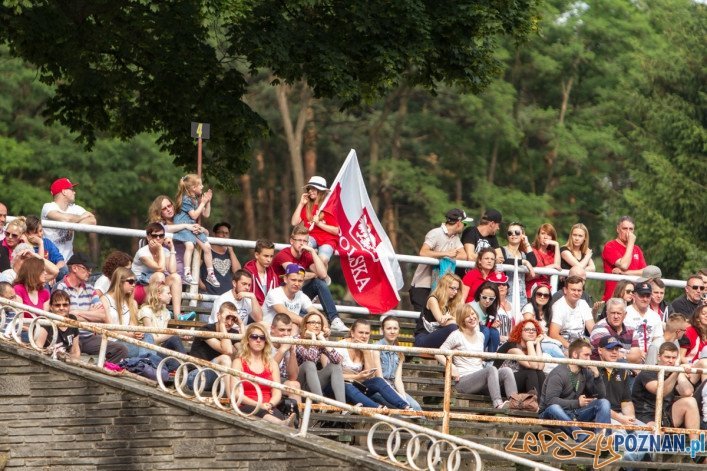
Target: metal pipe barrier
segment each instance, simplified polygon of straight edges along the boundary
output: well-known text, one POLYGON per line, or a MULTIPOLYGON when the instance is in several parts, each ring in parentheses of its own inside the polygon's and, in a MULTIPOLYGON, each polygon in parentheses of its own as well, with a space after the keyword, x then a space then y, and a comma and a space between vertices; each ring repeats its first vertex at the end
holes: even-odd
MULTIPOLYGON (((47 220, 42 220, 42 226, 49 228, 68 229, 80 232, 88 232, 100 234, 130 237, 145 238, 145 230, 119 228, 110 226, 80 224, 47 220)), ((228 239, 212 237, 207 237, 210 244, 253 249, 256 241, 237 239, 228 239)), ((587 272, 587 280, 614 281, 626 280, 635 281, 641 277, 635 276, 620 275, 597 272, 587 272)), ((395 258, 400 262, 433 265, 439 265, 439 260, 434 258, 411 255, 396 254, 395 258)), ((538 274, 568 276, 568 270, 559 270, 542 267, 538 267, 533 270, 538 274)), ((685 288, 686 280, 661 279, 668 287, 685 288)), ((467 261, 457 261, 457 266, 463 268, 473 268, 476 263, 467 261)), ((515 269, 513 265, 501 264, 496 267, 504 272, 511 272, 515 269)), ((281 250, 289 246, 289 244, 275 243, 276 250, 281 250)), ((527 273, 527 268, 518 266, 519 272, 527 273)), ((8 216, 6 220, 10 221, 16 217, 8 216)))
MULTIPOLYGON (((548 357, 536 357, 521 355, 481 352, 471 352, 390 345, 326 341, 297 338, 278 337, 276 343, 313 346, 396 352, 421 355, 440 355, 446 358, 445 365, 443 407, 441 415, 443 420, 442 433, 449 434, 449 421, 453 416, 451 410, 452 385, 451 376, 451 364, 455 356, 478 358, 485 360, 518 360, 560 364, 573 364, 581 366, 591 366, 620 369, 657 371, 659 384, 656 400, 656 418, 654 427, 616 425, 608 424, 605 428, 633 430, 652 430, 654 434, 660 434, 664 431, 661 425, 663 395, 662 386, 666 372, 685 372, 684 367, 676 367, 573 359, 548 357)), ((139 326, 89 323, 80 323, 81 325, 107 333, 116 331, 127 332, 137 332, 193 336, 212 338, 228 338, 240 341, 241 335, 181 329, 163 329, 139 326)), ((29 311, 41 315, 48 313, 0 297, 0 303, 29 311)), ((555 421, 543 419, 526 419, 530 423, 538 425, 558 425, 555 421)), ((572 425, 587 427, 592 424, 581 422, 564 422, 565 425, 572 425)), ((692 368, 692 372, 704 374, 707 370, 703 368, 692 368)), ((76 322, 50 314, 68 324, 76 322)), ((685 433, 699 433, 699 430, 681 429, 685 433)), ((13 337, 19 342, 19 332, 13 337)), ((171 352, 160 347, 155 347, 161 350, 171 352)), ((140 342, 141 346, 150 344, 140 342)), ((138 340, 130 338, 131 342, 138 340)))
MULTIPOLYGON (((102 368, 105 361, 105 350, 109 338, 152 350, 165 356, 158 366, 157 377, 158 386, 165 392, 172 394, 171 390, 166 386, 161 373, 168 361, 177 361, 181 364, 175 369, 174 384, 177 394, 187 399, 193 399, 224 411, 232 411, 242 417, 251 417, 263 407, 261 385, 301 396, 306 399, 305 409, 302 427, 297 436, 306 437, 312 401, 316 401, 346 411, 374 418, 379 421, 369 432, 369 451, 375 458, 386 459, 376 452, 373 441, 374 433, 383 422, 392 430, 387 442, 388 460, 399 466, 407 465, 415 469, 437 470, 443 465, 447 470, 457 471, 461 464, 461 451, 472 453, 476 470, 482 470, 481 453, 527 466, 537 470, 560 471, 553 467, 467 440, 382 414, 375 410, 354 406, 258 377, 220 365, 138 340, 95 325, 76 321, 5 299, 0 297, 0 305, 13 307, 47 319, 34 318, 30 323, 46 322, 89 330, 102 336, 101 350, 97 367, 102 368), (248 413, 239 410, 243 400, 243 383, 250 383, 256 391, 258 399, 253 410, 248 413), (416 440, 406 448, 407 462, 400 462, 397 458, 401 443, 400 435, 404 431, 416 440), (424 438, 430 443, 426 456, 427 468, 421 468, 415 462, 423 448, 419 441, 424 438), (206 374, 210 371, 218 375, 212 387, 211 399, 203 395, 206 383, 206 374), (187 372, 190 365, 197 370, 192 391, 183 388, 187 385, 187 372), (445 461, 443 457, 445 446, 450 450, 445 461)), ((22 327, 25 322, 22 312, 17 313, 10 325, 22 327)), ((12 335, 17 344, 24 345, 20 338, 12 335)), ((31 348, 45 352, 32 342, 31 348)), ((56 324, 51 329, 57 329, 56 324)))

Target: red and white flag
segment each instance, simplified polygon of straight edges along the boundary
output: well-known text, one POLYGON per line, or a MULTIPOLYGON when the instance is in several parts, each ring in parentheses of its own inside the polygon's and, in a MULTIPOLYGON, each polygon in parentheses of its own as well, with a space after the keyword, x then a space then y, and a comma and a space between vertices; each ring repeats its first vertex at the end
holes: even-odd
POLYGON ((348 287, 357 303, 375 313, 383 313, 396 307, 400 300, 398 292, 403 286, 402 273, 393 248, 374 211, 367 193, 355 151, 352 149, 331 187, 331 191, 321 206, 335 216, 339 226, 339 245, 338 249, 342 268, 348 287))

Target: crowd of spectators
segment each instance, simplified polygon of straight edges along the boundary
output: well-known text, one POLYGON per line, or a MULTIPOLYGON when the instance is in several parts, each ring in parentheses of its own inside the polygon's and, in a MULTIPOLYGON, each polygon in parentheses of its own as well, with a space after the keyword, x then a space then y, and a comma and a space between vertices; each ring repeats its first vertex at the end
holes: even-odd
MULTIPOLYGON (((309 179, 293 216, 289 246, 276 253, 272 240, 258 239, 252 259, 241 264, 231 247, 209 244, 198 218, 208 216, 212 195, 194 174, 180 180, 176 206, 168 196, 159 195, 149 208, 144 244, 133 256, 116 250, 107 256, 95 286, 89 282, 94 265, 85 255, 73 252, 73 231, 64 229, 42 230, 42 219, 95 225, 95 216, 75 203, 76 185, 64 177, 51 184, 52 201, 43 206, 41 216, 19 217, 6 224, 7 207, 0 203, 0 295, 80 321, 165 328, 170 319, 190 319, 181 312, 183 286, 197 283, 192 274, 191 257, 197 244, 205 255, 198 283, 203 293, 216 295, 205 331, 244 334, 240 343, 227 339, 195 337, 190 348, 177 336, 128 332, 129 336, 199 358, 353 404, 415 410, 423 408, 407 393, 403 379, 404 357, 388 352, 290 345, 274 340, 283 336, 324 341, 332 331, 348 332, 345 342, 370 343, 371 323, 361 318, 348 328, 339 316, 329 288, 329 261, 337 249, 338 226, 332 213, 321 208, 328 189, 322 176, 309 179), (316 298, 323 310, 313 307, 316 298)), ((544 358, 560 357, 682 366, 684 373, 667 375, 664 390, 665 417, 671 425, 698 428, 707 426, 707 402, 703 396, 706 377, 691 370, 707 366, 707 269, 689 277, 683 295, 667 303, 660 268, 648 265, 636 241, 635 224, 629 216, 619 218, 616 238, 605 244, 602 254, 604 272, 635 276, 635 281, 607 282, 602 301, 594 302, 585 290, 586 272, 596 271, 587 228, 581 222, 572 226, 564 246, 549 222, 538 227, 531 243, 521 222, 508 223, 508 245, 501 247, 496 234, 504 224, 501 212, 489 208, 474 227, 462 209, 451 209, 442 224, 428 232, 418 254, 440 260, 439 268, 419 264, 411 282, 410 302, 420 314, 415 330, 414 346, 473 352, 497 352, 544 358), (550 275, 536 273, 538 267, 569 270, 554 294, 550 275), (495 270, 499 263, 515 263, 524 268, 516 276, 495 270), (476 267, 465 272, 455 267, 457 260, 475 260, 476 267)), ((541 418, 628 423, 649 422, 651 395, 655 396, 656 378, 642 372, 554 364, 536 359, 487 362, 475 357, 456 356, 452 370, 456 389, 463 393, 489 393, 494 407, 506 409, 515 393, 535 393, 539 399, 541 418)), ((65 329, 58 334, 57 346, 71 356, 98 353, 100 338, 90 332, 65 329)), ((277 408, 284 402, 279 390, 262 390, 264 407, 257 415, 274 423, 291 423, 290 414, 277 408)), ((114 363, 124 358, 159 355, 129 342, 111 341, 106 358, 114 363)), ((380 344, 396 345, 401 328, 397 318, 383 319, 380 344)), ((251 385, 242 387, 244 409, 252 411, 257 395, 251 385)), ((211 231, 215 237, 230 238, 231 224, 219 221, 211 231)), ((39 329, 34 340, 48 346, 47 329, 39 329)), ((192 385, 197 371, 191 371, 186 384, 192 385)), ((206 387, 210 387, 216 377, 206 375, 206 387)))

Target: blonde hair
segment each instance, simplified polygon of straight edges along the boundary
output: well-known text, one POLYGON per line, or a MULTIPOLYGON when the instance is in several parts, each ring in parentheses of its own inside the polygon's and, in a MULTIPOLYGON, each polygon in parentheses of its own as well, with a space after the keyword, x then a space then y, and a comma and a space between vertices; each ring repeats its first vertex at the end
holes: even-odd
MULTIPOLYGON (((112 297, 116 304, 116 310, 121 309, 123 305, 127 304, 130 315, 130 325, 138 325, 137 315, 138 309, 136 301, 134 300, 133 293, 127 294, 122 287, 124 281, 130 278, 135 278, 134 274, 131 270, 124 267, 118 267, 112 275, 109 289, 106 295, 112 297)), ((121 324, 122 322, 122 316, 120 312, 118 312, 118 319, 121 324)))
POLYGON ((147 292, 147 304, 152 311, 156 313, 164 309, 165 305, 159 301, 159 295, 163 287, 169 291, 170 287, 162 283, 157 283, 153 282, 148 285, 147 292))
POLYGON ((185 195, 195 200, 197 200, 189 194, 191 189, 196 186, 201 182, 201 178, 196 174, 188 174, 183 177, 179 181, 177 194, 176 194, 174 203, 175 205, 175 214, 180 212, 181 210, 183 198, 185 195))
POLYGON ((19 235, 24 235, 27 231, 26 218, 23 216, 19 216, 11 221, 6 225, 6 229, 8 229, 12 227, 16 228, 21 234, 19 235))
MULTIPOLYGON (((466 328, 464 322, 466 318, 470 315, 476 316, 478 322, 480 320, 478 314, 470 305, 465 303, 459 306, 458 306, 455 312, 455 319, 459 329, 465 330, 466 328)), ((474 333, 479 331, 479 328, 477 324, 477 328, 474 333)))
POLYGON ((577 223, 572 226, 569 233, 567 242, 564 246, 572 252, 574 249, 572 241, 572 234, 575 229, 579 229, 583 231, 585 236, 584 240, 582 244, 579 249, 579 252, 583 255, 587 252, 589 244, 589 234, 588 229, 585 225, 581 223, 577 223))
POLYGON ((262 357, 265 370, 270 372, 270 366, 272 359, 272 345, 268 331, 268 329, 263 325, 259 323, 252 323, 245 327, 245 331, 241 340, 241 351, 240 358, 244 359, 247 363, 252 357, 252 352, 248 344, 249 337, 256 329, 261 331, 265 337, 264 348, 262 352, 262 357))
POLYGON ((156 198, 152 202, 148 209, 148 223, 152 223, 157 222, 162 223, 166 222, 162 216, 162 203, 165 199, 169 201, 173 206, 174 203, 170 197, 165 195, 161 195, 156 198))
POLYGON ((462 302, 462 281, 460 277, 452 273, 447 273, 439 280, 435 289, 431 295, 437 299, 440 309, 443 313, 447 311, 453 313, 462 302), (449 293, 449 287, 453 282, 457 282, 460 285, 454 297, 450 300, 449 293))

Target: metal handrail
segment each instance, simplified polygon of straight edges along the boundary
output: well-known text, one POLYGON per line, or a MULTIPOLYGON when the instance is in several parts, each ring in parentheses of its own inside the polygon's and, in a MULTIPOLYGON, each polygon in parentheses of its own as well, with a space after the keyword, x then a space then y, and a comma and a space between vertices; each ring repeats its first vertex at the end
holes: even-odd
MULTIPOLYGON (((170 357, 183 361, 182 365, 189 364, 223 373, 230 376, 239 378, 239 382, 246 381, 255 385, 259 399, 253 414, 260 408, 262 401, 258 385, 262 385, 298 395, 306 399, 305 409, 301 429, 297 436, 306 437, 312 401, 318 402, 361 415, 369 416, 390 425, 391 429, 400 428, 433 438, 441 443, 452 443, 459 447, 504 459, 540 470, 560 471, 553 467, 451 435, 398 419, 358 406, 353 406, 322 396, 294 388, 204 360, 141 341, 92 324, 76 321, 45 311, 8 300, 0 297, 0 304, 17 308, 48 319, 48 322, 53 322, 94 332, 102 337, 97 367, 102 368, 105 362, 105 354, 109 337, 169 356, 160 363, 160 369, 170 357)), ((218 386, 214 384, 214 403, 219 409, 223 410, 219 400, 222 392, 217 396, 218 386)), ((207 402, 200 394, 203 390, 203 381, 201 386, 196 386, 195 397, 202 402, 207 402)), ((233 396, 236 388, 229 399, 237 412, 239 403, 233 396)), ((222 380, 219 386, 222 391, 225 387, 222 380)), ((158 370, 158 383, 162 383, 160 374, 158 370)), ((22 319, 22 313, 18 313, 16 319, 22 319)), ((175 383, 180 384, 181 380, 175 377, 175 383)), ((35 349, 42 350, 33 345, 35 349)))
MULTIPOLYGON (((120 228, 109 226, 81 224, 46 220, 42 220, 42 227, 75 230, 73 231, 130 237, 145 238, 145 230, 120 228)), ((212 237, 207 237, 210 244, 252 249, 256 246, 254 241, 239 239, 228 239, 212 237)), ((617 281, 624 280, 635 281, 641 277, 594 272, 587 272, 587 279, 603 281, 617 281)), ((400 262, 404 262, 431 265, 439 265, 439 260, 434 258, 401 254, 396 254, 395 258, 400 262)), ((538 274, 568 276, 569 271, 542 267, 537 267, 533 270, 538 274)), ((686 287, 686 281, 661 278, 665 285, 671 287, 682 288, 686 287)), ((467 261, 457 261, 456 266, 464 268, 473 268, 476 263, 467 261)), ((514 271, 514 265, 500 264, 496 268, 508 273, 514 271)), ((274 248, 281 250, 289 246, 288 244, 276 243, 274 248)), ((519 272, 528 272, 524 266, 518 267, 519 272)), ((8 221, 13 220, 15 216, 7 216, 8 221)), ((168 232, 167 236, 171 236, 168 232)))
MULTIPOLYGON (((666 372, 684 372, 684 368, 659 365, 650 365, 548 357, 540 357, 499 353, 461 351, 379 344, 366 344, 337 341, 326 341, 297 338, 278 337, 276 343, 380 351, 389 351, 421 355, 438 355, 446 357, 444 380, 443 421, 442 428, 444 433, 448 433, 451 414, 451 368, 454 357, 464 357, 479 358, 483 360, 498 360, 533 361, 547 363, 602 367, 607 368, 654 371, 658 371, 658 389, 656 397, 656 418, 654 427, 609 425, 608 428, 651 430, 656 434, 662 433, 662 406, 663 398, 662 391, 666 372)), ((212 338, 228 338, 239 341, 243 335, 183 329, 164 329, 140 326, 90 323, 82 322, 80 324, 89 330, 97 329, 102 332, 137 332, 194 336, 212 338)), ((51 318, 64 321, 68 324, 76 322, 0 297, 0 305, 4 304, 40 315, 50 314, 51 318)), ((558 425, 554 422, 542 419, 532 419, 539 425, 558 425)), ((699 368, 691 368, 696 373, 707 373, 707 369, 699 368)), ((99 365, 102 365, 103 358, 99 354, 99 365)), ((574 424, 588 426, 581 422, 571 422, 574 424)))

